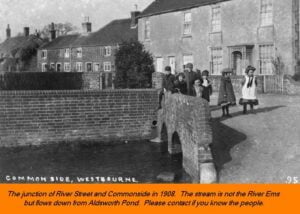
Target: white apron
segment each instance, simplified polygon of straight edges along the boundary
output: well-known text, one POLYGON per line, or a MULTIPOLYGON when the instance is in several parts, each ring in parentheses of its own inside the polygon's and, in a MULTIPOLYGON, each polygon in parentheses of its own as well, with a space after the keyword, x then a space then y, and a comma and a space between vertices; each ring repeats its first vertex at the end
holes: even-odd
POLYGON ((254 75, 253 80, 251 87, 249 89, 247 86, 250 80, 250 79, 247 75, 245 76, 246 80, 245 83, 242 89, 242 98, 248 100, 254 100, 258 99, 256 97, 256 83, 255 85, 256 78, 254 75))

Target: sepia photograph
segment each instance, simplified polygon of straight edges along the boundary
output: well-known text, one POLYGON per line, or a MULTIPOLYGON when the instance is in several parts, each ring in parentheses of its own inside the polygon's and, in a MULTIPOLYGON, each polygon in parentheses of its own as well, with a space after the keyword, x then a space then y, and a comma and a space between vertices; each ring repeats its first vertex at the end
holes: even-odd
POLYGON ((45 0, 0 0, 0 184, 300 184, 300 0, 45 0))

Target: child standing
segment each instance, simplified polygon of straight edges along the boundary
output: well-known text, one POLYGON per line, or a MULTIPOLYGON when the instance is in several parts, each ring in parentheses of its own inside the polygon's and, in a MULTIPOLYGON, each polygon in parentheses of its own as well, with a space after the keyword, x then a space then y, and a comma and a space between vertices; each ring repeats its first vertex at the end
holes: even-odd
POLYGON ((210 101, 210 97, 212 94, 212 85, 210 81, 209 79, 208 81, 209 72, 206 70, 205 69, 202 73, 202 86, 203 90, 202 94, 202 98, 208 101, 209 103, 210 101))
POLYGON ((254 73, 256 70, 257 69, 251 66, 248 66, 246 69, 245 74, 246 72, 245 78, 242 82, 242 87, 243 85, 242 92, 242 97, 239 103, 243 106, 243 113, 246 114, 247 114, 247 105, 251 105, 250 106, 252 113, 254 110, 254 106, 259 105, 256 95, 257 80, 256 77, 255 78, 254 73))
POLYGON ((232 72, 232 70, 228 68, 224 69, 223 68, 222 75, 219 92, 218 105, 221 106, 222 106, 223 117, 228 116, 226 117, 231 117, 231 115, 229 113, 229 106, 233 106, 236 105, 236 98, 234 92, 233 87, 230 76, 231 76, 232 72))

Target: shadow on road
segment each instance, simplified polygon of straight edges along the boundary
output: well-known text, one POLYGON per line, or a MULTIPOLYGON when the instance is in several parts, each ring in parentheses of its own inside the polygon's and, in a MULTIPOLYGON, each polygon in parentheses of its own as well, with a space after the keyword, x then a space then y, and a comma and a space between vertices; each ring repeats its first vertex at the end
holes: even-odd
MULTIPOLYGON (((247 139, 247 137, 245 134, 238 131, 222 123, 222 121, 224 121, 231 118, 213 118, 212 120, 213 136, 213 142, 211 145, 211 147, 217 171, 220 172, 225 164, 233 160, 232 159, 230 152, 232 148, 241 143, 247 139)), ((256 114, 268 112, 273 111, 280 108, 287 107, 285 106, 273 106, 275 107, 271 107, 263 108, 255 110, 256 114)), ((236 117, 244 115, 243 114, 242 110, 238 112, 232 113, 232 117, 236 117)), ((212 110, 213 109, 217 108, 216 106, 212 106, 212 110)))
POLYGON ((217 171, 219 173, 222 169, 224 165, 225 164, 231 161, 232 159, 230 152, 233 147, 239 144, 247 139, 246 135, 231 128, 223 124, 217 119, 213 119, 212 123, 213 131, 213 143, 211 144, 211 148, 213 156, 217 171))
MULTIPOLYGON (((254 110, 254 114, 266 113, 272 111, 277 110, 277 109, 286 107, 288 106, 286 106, 280 105, 282 106, 277 106, 261 108, 254 110)), ((239 112, 235 112, 231 113, 232 118, 233 117, 244 116, 243 111, 237 111, 239 112)), ((217 106, 212 106, 210 107, 211 111, 211 112, 219 110, 221 111, 221 107, 217 106)), ((231 118, 226 117, 223 117, 218 119, 220 120, 218 121, 224 121, 231 118)), ((251 114, 251 111, 249 109, 249 105, 248 107, 248 114, 251 114)))

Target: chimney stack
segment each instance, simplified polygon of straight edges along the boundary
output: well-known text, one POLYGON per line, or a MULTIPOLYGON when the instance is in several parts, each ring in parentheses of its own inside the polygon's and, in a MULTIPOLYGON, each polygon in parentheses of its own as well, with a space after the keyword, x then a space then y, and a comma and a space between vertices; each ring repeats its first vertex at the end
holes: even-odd
POLYGON ((137 18, 141 13, 142 12, 138 11, 138 7, 139 6, 135 5, 135 11, 132 11, 131 14, 131 28, 136 28, 138 23, 138 19, 137 18))
POLYGON ((83 23, 82 24, 83 33, 86 34, 93 32, 92 31, 92 25, 90 21, 89 23, 89 17, 85 17, 85 19, 83 23))
POLYGON ((8 40, 11 36, 11 31, 9 23, 6 30, 6 36, 8 40))
POLYGON ((27 37, 29 36, 30 29, 28 28, 30 27, 24 27, 24 36, 27 37))
POLYGON ((50 41, 52 41, 56 39, 56 32, 54 23, 52 21, 50 29, 50 41))

